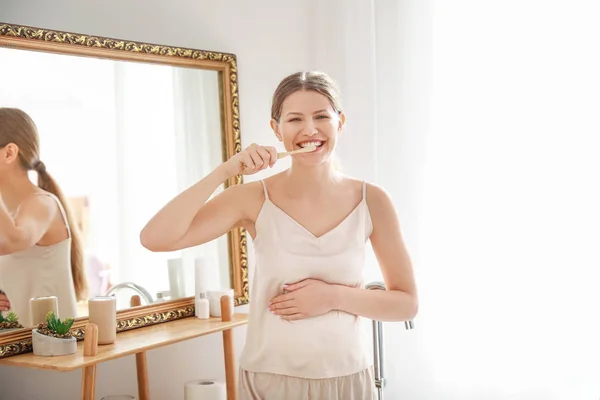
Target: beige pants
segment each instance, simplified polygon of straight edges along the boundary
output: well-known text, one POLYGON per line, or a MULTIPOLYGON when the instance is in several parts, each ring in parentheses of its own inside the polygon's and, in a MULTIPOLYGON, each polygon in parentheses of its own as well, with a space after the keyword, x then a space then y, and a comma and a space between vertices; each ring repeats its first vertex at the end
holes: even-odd
POLYGON ((253 373, 240 369, 239 376, 239 400, 374 400, 376 395, 372 368, 354 374, 346 376, 324 379, 306 379, 266 373, 253 373))

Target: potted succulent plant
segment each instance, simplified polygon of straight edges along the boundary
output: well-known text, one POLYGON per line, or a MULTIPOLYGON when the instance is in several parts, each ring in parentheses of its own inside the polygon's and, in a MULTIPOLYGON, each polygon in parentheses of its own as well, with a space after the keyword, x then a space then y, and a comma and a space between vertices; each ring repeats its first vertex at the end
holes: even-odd
POLYGON ((0 331, 6 332, 6 331, 23 328, 23 326, 18 322, 18 318, 17 314, 11 311, 10 313, 9 311, 5 317, 1 312, 0 315, 0 331))
POLYGON ((32 331, 32 338, 33 354, 43 356, 56 356, 72 354, 77 351, 77 340, 72 334, 70 330, 74 322, 73 318, 68 318, 63 321, 56 317, 55 313, 51 311, 46 316, 46 322, 41 324, 32 331))

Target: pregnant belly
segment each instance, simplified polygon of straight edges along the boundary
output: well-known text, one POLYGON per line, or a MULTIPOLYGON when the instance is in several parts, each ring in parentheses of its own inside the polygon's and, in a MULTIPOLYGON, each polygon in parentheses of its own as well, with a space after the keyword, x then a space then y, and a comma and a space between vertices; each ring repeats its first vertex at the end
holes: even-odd
POLYGON ((328 313, 320 316, 293 321, 282 320, 277 316, 273 316, 272 322, 274 331, 282 334, 276 336, 283 341, 288 340, 292 342, 317 341, 330 343, 331 341, 337 339, 345 342, 347 338, 351 338, 361 329, 359 317, 339 311, 332 311, 328 313))
POLYGON ((285 321, 274 315, 265 315, 263 329, 249 329, 246 348, 248 364, 252 364, 252 368, 261 371, 315 379, 354 373, 366 368, 368 364, 368 358, 366 354, 366 336, 359 318, 353 315, 337 311, 334 311, 321 316, 295 321, 285 321))

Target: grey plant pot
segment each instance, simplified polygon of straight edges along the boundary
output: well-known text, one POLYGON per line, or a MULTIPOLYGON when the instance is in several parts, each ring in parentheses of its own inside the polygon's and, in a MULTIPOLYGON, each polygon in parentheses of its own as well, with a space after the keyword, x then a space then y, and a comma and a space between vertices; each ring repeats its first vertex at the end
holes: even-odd
POLYGON ((40 356, 59 356, 77 353, 77 341, 75 337, 67 338, 56 338, 39 333, 37 329, 32 329, 32 345, 34 354, 40 356))

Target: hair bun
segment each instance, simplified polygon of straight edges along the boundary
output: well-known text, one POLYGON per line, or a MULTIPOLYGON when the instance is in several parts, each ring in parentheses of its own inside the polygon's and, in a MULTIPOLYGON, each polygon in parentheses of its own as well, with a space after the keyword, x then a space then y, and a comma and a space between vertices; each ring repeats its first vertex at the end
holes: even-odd
POLYGON ((34 170, 39 173, 43 173, 46 171, 46 167, 44 163, 42 161, 38 160, 39 161, 34 162, 33 167, 34 170))

